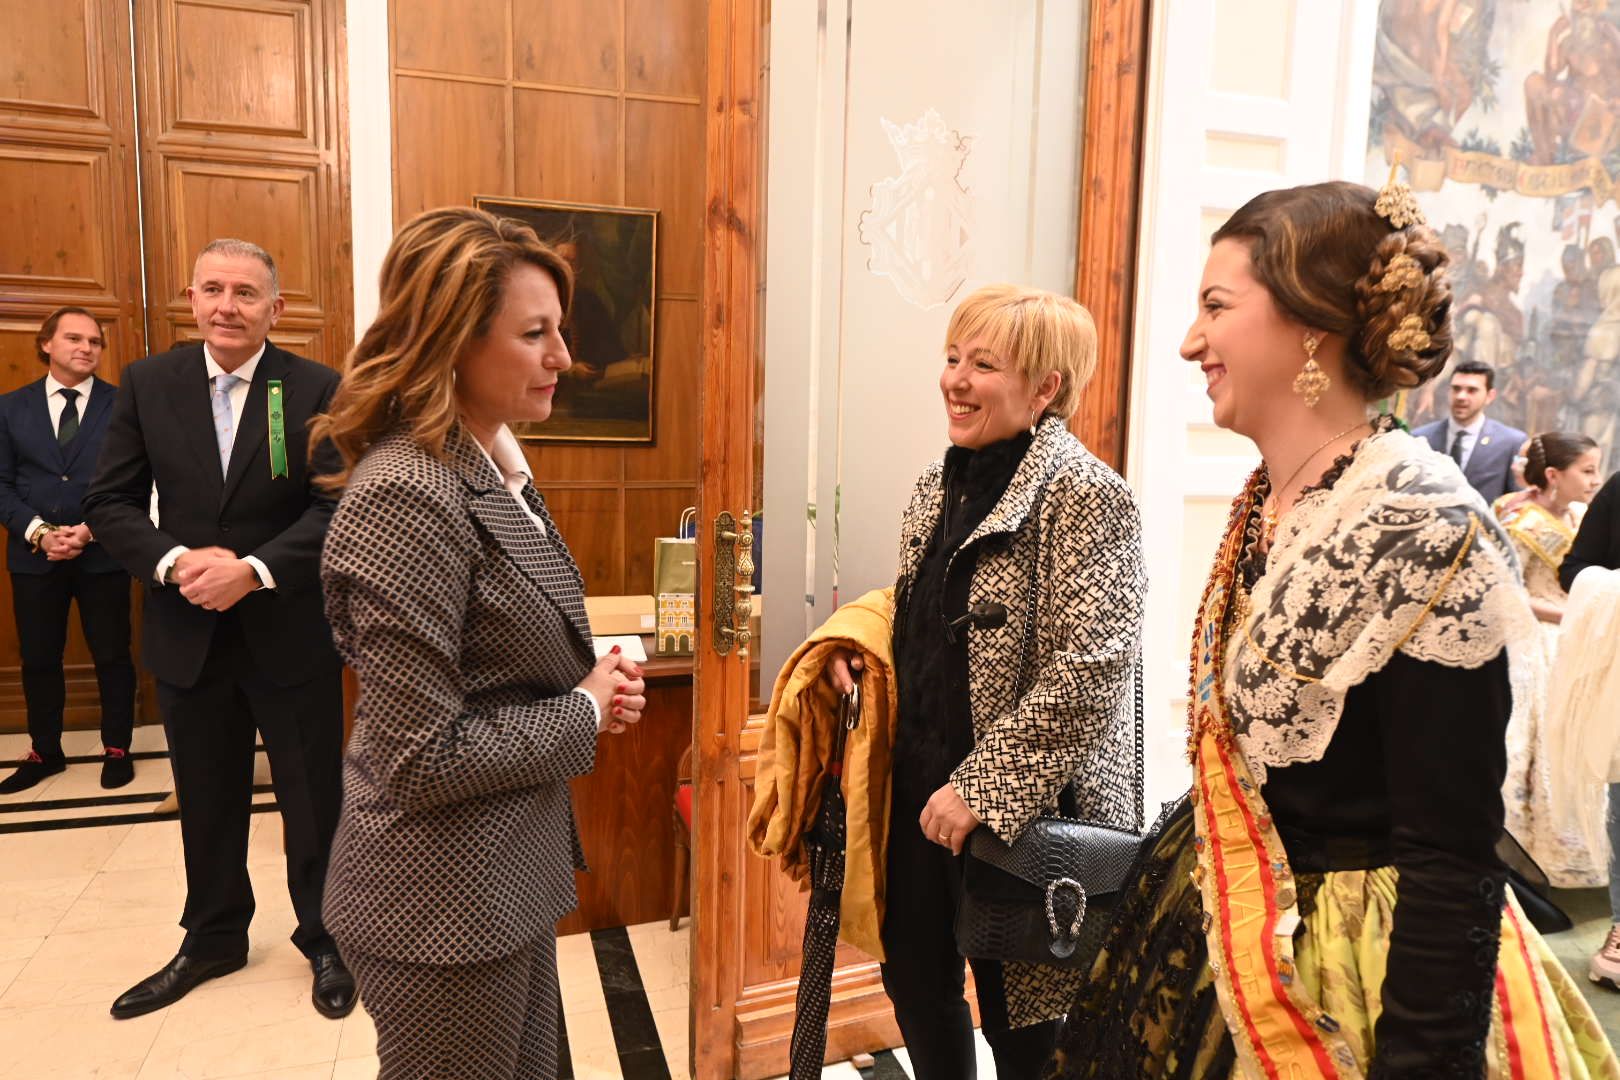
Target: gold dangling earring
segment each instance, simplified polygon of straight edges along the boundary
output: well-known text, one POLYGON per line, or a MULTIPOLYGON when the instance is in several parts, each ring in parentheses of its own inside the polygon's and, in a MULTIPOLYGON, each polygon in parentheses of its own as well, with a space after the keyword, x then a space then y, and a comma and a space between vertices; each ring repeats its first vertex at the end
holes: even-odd
POLYGON ((1033 436, 1037 434, 1037 419, 1035 410, 1032 410, 1029 428, 1029 433, 1033 436))
POLYGON ((1320 343, 1315 335, 1308 333, 1304 339, 1304 346, 1307 356, 1307 360, 1293 381, 1292 388, 1294 392, 1301 395, 1307 408, 1317 407, 1323 393, 1330 387, 1331 381, 1314 358, 1320 343))

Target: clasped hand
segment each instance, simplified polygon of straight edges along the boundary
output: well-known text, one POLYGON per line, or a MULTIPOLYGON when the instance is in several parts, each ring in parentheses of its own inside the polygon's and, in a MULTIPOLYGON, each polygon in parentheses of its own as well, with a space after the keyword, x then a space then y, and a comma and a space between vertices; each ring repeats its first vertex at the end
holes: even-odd
POLYGON ((91 541, 91 533, 88 526, 82 523, 78 525, 59 527, 39 538, 39 549, 45 553, 48 561, 66 561, 77 557, 83 553, 86 547, 91 541))
POLYGON ((253 568, 228 549, 217 547, 190 549, 179 556, 174 565, 174 576, 183 597, 196 606, 215 611, 226 611, 259 585, 253 568))
POLYGON ((578 685, 597 701, 601 720, 599 730, 614 734, 623 733, 630 724, 638 723, 646 706, 645 687, 642 669, 627 658, 616 645, 612 651, 600 658, 589 673, 578 685))

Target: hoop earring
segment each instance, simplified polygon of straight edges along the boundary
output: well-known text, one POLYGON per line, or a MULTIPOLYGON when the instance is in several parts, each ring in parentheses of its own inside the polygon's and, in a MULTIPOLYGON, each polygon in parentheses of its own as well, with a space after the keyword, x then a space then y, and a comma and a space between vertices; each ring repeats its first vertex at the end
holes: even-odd
POLYGON ((1037 417, 1036 412, 1032 409, 1029 428, 1029 433, 1033 436, 1037 434, 1037 417))
POLYGON ((1323 393, 1331 386, 1331 380, 1317 363, 1315 355, 1320 343, 1315 335, 1307 334, 1303 343, 1308 358, 1292 383, 1292 391, 1301 395, 1307 408, 1317 407, 1323 393))

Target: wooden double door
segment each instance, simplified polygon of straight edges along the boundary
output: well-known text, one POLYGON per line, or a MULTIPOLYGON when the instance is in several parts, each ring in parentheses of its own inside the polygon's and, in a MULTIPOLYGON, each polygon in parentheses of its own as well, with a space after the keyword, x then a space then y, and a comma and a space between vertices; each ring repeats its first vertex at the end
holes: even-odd
MULTIPOLYGON (((34 338, 44 319, 61 305, 83 306, 104 322, 107 344, 99 374, 116 383, 126 363, 197 336, 185 294, 195 253, 212 238, 237 237, 260 243, 277 261, 287 310, 271 338, 291 350, 336 366, 353 340, 343 0, 36 0, 7 3, 0 43, 0 216, 8 237, 0 247, 0 394, 43 377, 34 338)), ((0 574, 0 731, 22 730, 24 717, 9 577, 0 574)), ((75 623, 68 651, 68 723, 93 727, 99 712, 89 654, 75 623)), ((151 694, 143 694, 143 715, 154 718, 151 694)))
MULTIPOLYGON (((1026 280, 1080 297, 1097 318, 1103 355, 1073 426, 1086 444, 1117 467, 1122 464, 1148 4, 865 0, 709 0, 699 522, 700 626, 695 668, 691 1057, 694 1077, 764 1077, 786 1073, 807 896, 775 866, 748 853, 745 832, 770 688, 787 650, 839 603, 892 577, 900 513, 920 465, 944 450, 944 417, 936 386, 945 321, 953 304, 987 280, 1026 280), (744 521, 761 533, 762 630, 744 643, 736 600, 752 596, 744 521), (983 104, 1004 91, 1014 115, 983 104), (957 93, 950 81, 988 80, 957 93), (954 290, 940 267, 960 269, 954 290)), ((827 1061, 900 1043, 876 962, 842 945, 833 979, 827 1061)))

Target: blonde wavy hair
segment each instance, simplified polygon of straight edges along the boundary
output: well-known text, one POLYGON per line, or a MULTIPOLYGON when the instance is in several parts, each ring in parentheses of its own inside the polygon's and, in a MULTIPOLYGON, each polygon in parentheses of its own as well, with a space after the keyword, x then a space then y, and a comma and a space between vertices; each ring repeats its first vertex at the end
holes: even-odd
POLYGON ((417 444, 437 456, 443 456, 446 438, 458 415, 454 389, 455 365, 472 342, 485 334, 501 307, 511 270, 520 263, 530 263, 552 277, 566 318, 575 285, 570 265, 526 224, 469 207, 449 207, 422 212, 399 229, 385 257, 380 274, 378 314, 363 337, 346 358, 341 382, 328 412, 317 417, 310 426, 310 448, 329 438, 343 459, 342 471, 319 478, 329 490, 343 487, 361 456, 383 436, 406 427, 417 444))
POLYGON ((946 331, 946 349, 983 336, 990 351, 1005 360, 1035 388, 1054 370, 1062 376, 1059 390, 1043 414, 1068 419, 1078 406, 1081 390, 1097 370, 1097 334, 1094 321, 1087 309, 1072 298, 1030 287, 1007 284, 984 286, 966 297, 953 313, 946 331))

